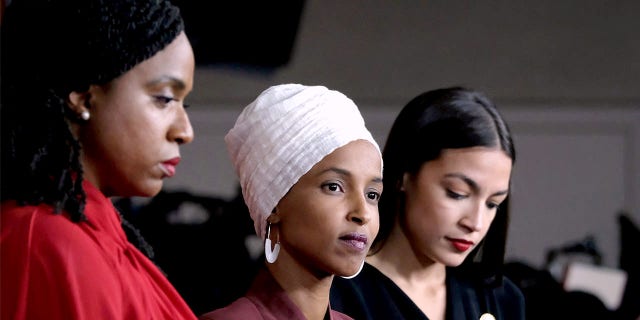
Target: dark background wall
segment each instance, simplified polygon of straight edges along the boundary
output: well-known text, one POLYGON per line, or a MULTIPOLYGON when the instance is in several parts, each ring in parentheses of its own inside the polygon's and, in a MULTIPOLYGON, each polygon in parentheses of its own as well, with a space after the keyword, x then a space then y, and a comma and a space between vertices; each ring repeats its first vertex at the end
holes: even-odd
MULTIPOLYGON (((348 94, 360 107, 369 127, 381 146, 396 114, 408 100, 426 90, 462 84, 486 92, 498 105, 513 130, 518 156, 514 170, 511 203, 512 216, 507 253, 508 261, 519 262, 542 271, 548 252, 592 239, 606 267, 619 268, 622 250, 619 214, 624 213, 640 224, 640 1, 495 1, 379 1, 298 0, 285 2, 181 1, 198 63, 194 93, 187 99, 197 139, 183 149, 183 159, 177 176, 165 183, 167 192, 187 191, 192 196, 224 200, 238 199, 237 181, 222 139, 242 109, 268 86, 289 82, 324 85, 348 94)), ((252 236, 251 223, 236 216, 248 214, 237 207, 226 210, 221 204, 199 234, 192 229, 175 235, 183 226, 156 232, 156 241, 168 241, 174 250, 162 253, 163 245, 156 245, 158 256, 178 263, 166 265, 170 277, 196 309, 208 310, 213 302, 225 305, 220 293, 242 287, 238 282, 228 283, 224 279, 244 279, 237 267, 247 257, 233 255, 237 248, 229 245, 247 245, 253 258, 261 253, 261 241, 252 236), (197 261, 208 257, 222 257, 224 263, 197 261), (241 226, 243 231, 232 230, 232 225, 241 226), (188 253, 194 242, 196 254, 188 253), (228 250, 221 254, 221 244, 228 250)), ((201 206, 181 206, 175 213, 164 205, 171 218, 202 219, 201 206)), ((540 310, 548 310, 548 301, 567 305, 563 300, 553 298, 547 289, 540 310)), ((531 310, 536 310, 535 300, 527 299, 531 310)), ((153 241, 153 227, 145 232, 153 241)))
MULTIPOLYGON (((361 103, 387 103, 397 105, 424 89, 453 84, 467 84, 486 91, 502 103, 539 102, 594 104, 603 102, 637 106, 640 95, 640 18, 640 2, 629 0, 616 1, 576 0, 550 1, 444 1, 365 1, 309 0, 303 2, 299 24, 289 63, 272 71, 202 68, 198 73, 198 86, 192 100, 208 105, 230 102, 243 105, 269 84, 296 81, 325 84, 341 89, 361 103)), ((215 24, 216 15, 201 11, 211 26, 207 31, 213 38, 218 32, 233 36, 241 26, 254 30, 253 36, 244 42, 241 37, 247 33, 237 33, 236 45, 256 56, 272 53, 291 34, 287 31, 267 33, 282 27, 283 17, 295 17, 296 10, 265 9, 246 3, 243 7, 250 12, 233 15, 233 22, 222 26, 215 24), (269 41, 256 41, 256 35, 269 41)), ((223 44, 220 50, 231 50, 223 44)))
POLYGON ((604 253, 604 262, 611 267, 617 265, 619 236, 615 216, 624 210, 640 221, 640 2, 628 0, 609 2, 592 0, 538 1, 363 1, 307 0, 288 7, 243 5, 223 8, 219 11, 186 9, 200 14, 187 17, 187 26, 193 26, 196 51, 203 45, 226 52, 217 56, 197 56, 196 86, 190 98, 192 119, 197 130, 196 142, 185 148, 185 160, 176 178, 167 182, 167 188, 178 188, 230 198, 236 194, 236 180, 224 147, 223 137, 243 107, 270 85, 288 82, 325 85, 343 92, 355 100, 381 145, 395 115, 410 98, 425 90, 459 84, 482 90, 495 100, 512 125, 519 154, 514 174, 513 217, 508 255, 541 266, 548 249, 593 235, 604 253), (278 49, 286 56, 272 57, 278 49), (263 54, 272 59, 255 59, 263 54), (228 54, 236 50, 246 54, 228 54))

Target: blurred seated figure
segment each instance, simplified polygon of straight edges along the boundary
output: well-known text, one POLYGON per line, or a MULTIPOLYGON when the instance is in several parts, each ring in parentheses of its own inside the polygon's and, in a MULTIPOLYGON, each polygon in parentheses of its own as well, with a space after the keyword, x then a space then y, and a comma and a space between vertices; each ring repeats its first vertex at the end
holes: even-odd
MULTIPOLYGON (((527 308, 527 319, 601 319, 634 320, 640 319, 640 256, 637 248, 640 243, 640 230, 625 212, 618 214, 618 220, 620 235, 620 250, 619 271, 626 273, 626 283, 619 307, 610 309, 602 300, 592 293, 581 290, 568 290, 563 286, 565 278, 565 267, 571 264, 580 264, 589 263, 604 270, 615 270, 601 266, 602 256, 593 237, 586 237, 583 241, 548 250, 546 269, 539 270, 521 261, 513 261, 505 264, 505 273, 522 291, 525 297, 527 308)), ((586 279, 592 281, 595 279, 586 279)))
POLYGON ((640 229, 626 212, 622 212, 618 215, 618 219, 620 234, 620 246, 619 267, 627 273, 627 283, 622 301, 620 307, 617 311, 617 319, 626 320, 640 320, 640 256, 638 253, 638 245, 640 245, 640 229))

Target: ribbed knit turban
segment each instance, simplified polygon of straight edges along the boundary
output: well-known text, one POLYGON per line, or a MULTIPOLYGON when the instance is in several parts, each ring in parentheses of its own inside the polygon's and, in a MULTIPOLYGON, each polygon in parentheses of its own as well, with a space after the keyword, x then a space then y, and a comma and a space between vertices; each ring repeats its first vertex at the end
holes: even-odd
POLYGON ((379 146, 365 126, 363 118, 354 102, 341 93, 322 86, 306 86, 298 84, 284 84, 271 87, 263 92, 250 104, 240 114, 234 126, 225 137, 227 148, 241 185, 243 196, 253 220, 256 233, 264 239, 267 218, 278 203, 295 183, 317 163, 336 149, 356 140, 365 140, 371 142, 380 153, 379 146))
POLYGON ((151 57, 171 43, 184 28, 179 9, 167 0, 13 0, 8 7, 2 21, 2 41, 3 67, 12 81, 11 85, 23 90, 23 86, 39 86, 54 90, 60 94, 67 94, 71 91, 86 90, 90 84, 104 84, 126 72, 139 63, 151 57))

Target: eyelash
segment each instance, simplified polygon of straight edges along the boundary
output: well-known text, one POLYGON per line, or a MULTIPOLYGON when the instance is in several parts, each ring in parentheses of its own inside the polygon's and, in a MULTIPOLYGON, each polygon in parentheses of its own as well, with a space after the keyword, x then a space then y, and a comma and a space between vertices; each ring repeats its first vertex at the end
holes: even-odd
MULTIPOLYGON (((378 192, 370 191, 372 192, 367 192, 366 195, 368 199, 377 202, 380 200, 381 194, 378 192), (373 198, 370 198, 371 195, 373 195, 373 198)), ((328 183, 323 185, 322 184, 322 189, 326 188, 337 187, 341 192, 345 192, 344 191, 339 183, 328 183)), ((339 190, 333 190, 329 189, 329 191, 334 192, 338 191, 339 190)))
MULTIPOLYGON (((450 190, 446 190, 448 196, 453 199, 456 200, 461 200, 466 198, 467 196, 459 194, 450 190)), ((487 208, 496 210, 499 208, 499 204, 493 203, 494 202, 490 202, 486 204, 487 208)))
POLYGON ((379 192, 368 192, 367 195, 367 197, 371 195, 374 195, 375 198, 374 199, 368 198, 371 200, 376 201, 374 202, 379 202, 381 195, 379 192))
MULTIPOLYGON (((173 97, 167 96, 155 96, 154 98, 161 104, 164 106, 165 106, 170 103, 175 101, 177 102, 178 100, 173 97)), ((183 102, 183 108, 186 109, 190 107, 190 104, 184 104, 183 102)))
POLYGON ((452 191, 448 189, 446 191, 447 196, 455 200, 461 200, 466 198, 466 196, 452 191))
POLYGON ((490 209, 495 209, 495 210, 499 209, 499 204, 493 203, 488 203, 487 206, 490 209))
POLYGON ((177 100, 172 97, 166 96, 155 96, 155 99, 162 104, 167 104, 173 101, 175 101, 177 100))
POLYGON ((339 183, 327 183, 325 184, 323 184, 322 187, 323 189, 327 189, 332 192, 336 192, 339 191, 343 192, 343 190, 339 183), (333 190, 327 188, 331 188, 332 187, 336 187, 340 190, 333 190))
POLYGON ((155 96, 155 98, 157 102, 158 107, 164 109, 164 108, 168 108, 171 104, 172 102, 177 101, 175 98, 167 96, 155 96))

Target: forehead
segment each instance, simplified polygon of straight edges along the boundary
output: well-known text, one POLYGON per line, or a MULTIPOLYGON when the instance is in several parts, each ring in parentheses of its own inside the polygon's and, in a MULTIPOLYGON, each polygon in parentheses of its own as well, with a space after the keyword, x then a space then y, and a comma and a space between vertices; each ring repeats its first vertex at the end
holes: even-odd
POLYGON ((453 173, 461 173, 471 178, 480 182, 502 184, 507 185, 510 178, 512 167, 512 160, 504 151, 498 148, 480 147, 471 147, 473 148, 449 149, 444 149, 439 158, 425 163, 421 169, 420 175, 425 175, 437 177, 453 173))
POLYGON ((183 83, 186 88, 190 90, 193 84, 193 77, 195 69, 195 60, 191 44, 183 31, 168 45, 163 49, 148 59, 140 63, 124 75, 120 78, 143 79, 141 80, 154 79, 161 77, 176 79, 183 83))
POLYGON ((435 160, 440 162, 442 165, 454 165, 462 163, 466 163, 469 164, 474 163, 481 165, 491 166, 493 164, 497 164, 500 162, 508 162, 509 166, 511 166, 511 160, 505 151, 495 147, 469 147, 471 148, 449 149, 444 149, 439 158, 435 160))
POLYGON ((351 178, 359 178, 369 180, 381 181, 382 177, 382 162, 380 153, 376 147, 368 141, 362 140, 356 140, 336 149, 313 166, 307 173, 302 176, 298 182, 311 181, 314 179, 324 177, 329 174, 336 175, 340 175, 351 178))
POLYGON ((336 149, 326 156, 311 169, 310 172, 317 171, 321 171, 329 167, 332 167, 338 165, 339 167, 346 166, 357 166, 380 169, 381 165, 381 155, 375 146, 366 140, 356 140, 336 149))
POLYGON ((358 140, 350 142, 346 145, 336 149, 317 163, 294 184, 285 196, 290 198, 294 195, 300 195, 303 190, 316 187, 319 181, 327 178, 332 179, 336 178, 344 181, 347 183, 356 185, 373 183, 379 185, 382 189, 382 162, 380 153, 376 147, 368 141, 362 140, 358 140))

